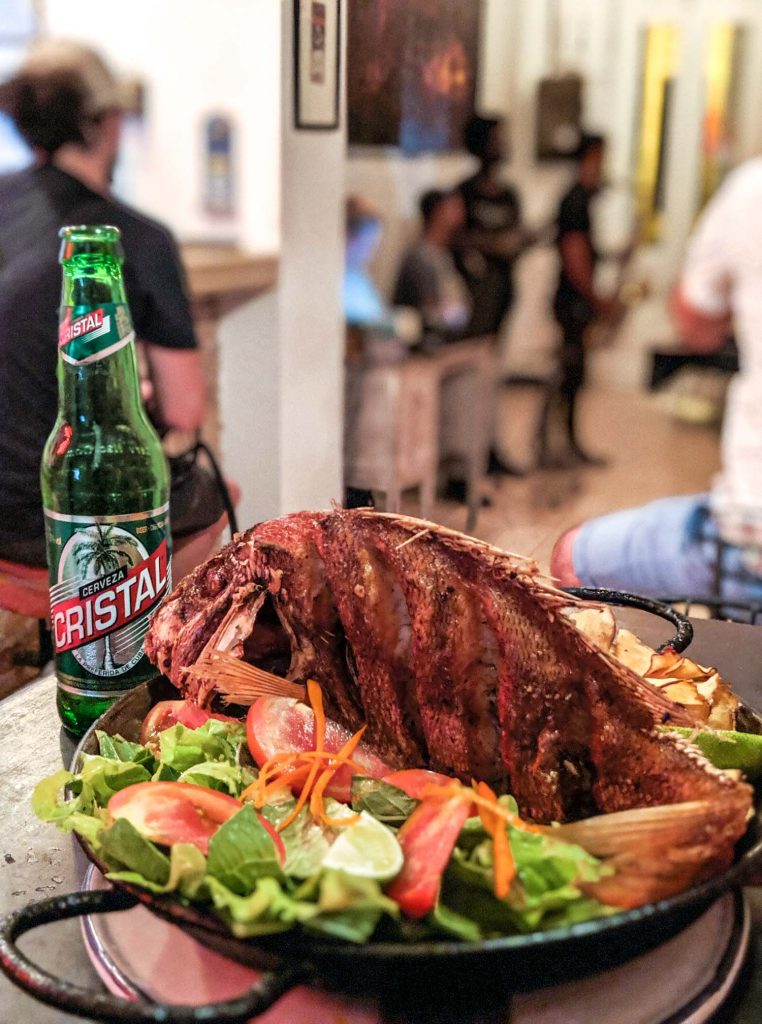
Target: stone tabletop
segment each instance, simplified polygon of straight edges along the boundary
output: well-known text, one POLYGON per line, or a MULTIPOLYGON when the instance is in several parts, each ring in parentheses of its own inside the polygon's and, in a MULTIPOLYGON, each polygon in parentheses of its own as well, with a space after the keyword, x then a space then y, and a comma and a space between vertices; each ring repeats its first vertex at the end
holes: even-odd
MULTIPOLYGON (((60 730, 55 707, 55 684, 50 668, 40 678, 0 702, 0 914, 32 901, 78 889, 87 862, 73 840, 33 817, 28 801, 35 781, 68 764, 75 745, 60 730)), ((715 665, 732 682, 737 693, 751 706, 762 711, 762 628, 711 622, 698 622, 690 653, 699 663, 715 665)), ((84 986, 97 987, 101 985, 85 954, 77 919, 42 927, 24 938, 21 945, 45 969, 84 986)), ((757 1024, 762 1018, 762 889, 747 890, 752 910, 754 939, 749 967, 731 1005, 716 1019, 724 1024, 757 1024)), ((0 1024, 69 1024, 76 1018, 33 1001, 0 975, 0 1024)), ((670 627, 628 610, 619 617, 652 644, 668 638, 670 627)))

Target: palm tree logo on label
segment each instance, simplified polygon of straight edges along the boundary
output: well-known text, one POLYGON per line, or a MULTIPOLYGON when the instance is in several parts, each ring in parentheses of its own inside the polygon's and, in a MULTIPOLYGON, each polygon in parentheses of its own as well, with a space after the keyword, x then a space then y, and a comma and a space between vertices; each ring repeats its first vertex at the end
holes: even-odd
MULTIPOLYGON (((59 583, 69 581, 77 584, 81 598, 99 595, 89 603, 88 614, 98 616, 107 623, 113 616, 115 628, 91 642, 75 648, 71 652, 79 664, 89 672, 100 677, 119 676, 134 667, 143 655, 143 640, 149 624, 149 617, 147 613, 116 629, 122 612, 117 613, 111 599, 119 587, 128 592, 128 582, 135 577, 129 572, 148 558, 148 551, 138 539, 126 530, 113 523, 95 523, 93 526, 77 531, 64 546, 59 564, 59 583)), ((130 594, 119 595, 122 600, 130 594)))

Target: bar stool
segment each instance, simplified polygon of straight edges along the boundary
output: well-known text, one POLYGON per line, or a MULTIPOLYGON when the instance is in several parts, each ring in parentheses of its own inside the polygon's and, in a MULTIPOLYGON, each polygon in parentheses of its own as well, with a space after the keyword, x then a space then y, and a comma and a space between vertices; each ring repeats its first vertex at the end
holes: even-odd
POLYGON ((0 609, 46 621, 49 613, 49 585, 48 570, 44 568, 35 568, 0 559, 0 609))
POLYGON ((438 460, 439 379, 437 367, 428 359, 413 357, 391 365, 348 365, 346 377, 345 461, 345 484, 353 488, 384 492, 387 511, 399 512, 402 490, 413 487, 419 488, 421 516, 430 518, 435 495, 438 460))
POLYGON ((0 559, 0 696, 34 677, 52 656, 52 646, 47 622, 49 613, 48 569, 34 568, 0 559))

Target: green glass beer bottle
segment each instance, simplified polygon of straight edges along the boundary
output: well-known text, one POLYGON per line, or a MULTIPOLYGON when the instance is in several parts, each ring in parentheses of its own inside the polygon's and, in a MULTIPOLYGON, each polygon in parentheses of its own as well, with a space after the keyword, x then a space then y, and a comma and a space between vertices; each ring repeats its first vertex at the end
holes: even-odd
POLYGON ((123 254, 119 229, 110 226, 62 227, 60 261, 64 270, 58 348, 59 405, 57 419, 44 448, 41 475, 51 596, 51 625, 58 685, 57 708, 65 728, 79 736, 122 693, 155 674, 143 650, 148 621, 170 586, 170 540, 168 516, 169 471, 158 436, 148 419, 141 399, 133 332, 122 274, 123 254))

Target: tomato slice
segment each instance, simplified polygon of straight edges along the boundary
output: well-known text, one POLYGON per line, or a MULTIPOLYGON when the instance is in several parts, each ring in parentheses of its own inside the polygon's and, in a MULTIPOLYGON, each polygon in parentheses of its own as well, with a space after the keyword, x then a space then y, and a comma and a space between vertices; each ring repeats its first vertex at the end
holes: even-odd
POLYGON ((387 895, 397 902, 405 915, 414 918, 424 917, 436 905, 442 878, 461 830, 472 809, 468 802, 458 796, 448 799, 424 799, 401 828, 397 837, 404 855, 403 869, 387 889, 387 895))
MULTIPOLYGON (((219 827, 242 808, 241 802, 228 795, 206 787, 188 783, 170 782, 141 782, 119 791, 109 800, 108 809, 114 819, 125 818, 146 838, 166 846, 181 842, 195 844, 206 856, 208 849, 209 841, 219 827)), ((270 823, 258 815, 260 822, 272 837, 281 865, 285 862, 285 850, 282 840, 270 823)))
POLYGON ((383 781, 400 789, 412 799, 421 800, 427 788, 434 786, 443 786, 455 783, 456 779, 437 772, 425 769, 401 769, 383 777, 383 781))
POLYGON ((210 712, 191 701, 187 700, 179 700, 161 701, 154 706, 144 720, 140 731, 140 742, 144 744, 162 731, 178 723, 183 725, 190 729, 198 728, 211 718, 222 721, 235 722, 239 720, 222 714, 210 712))
MULTIPOLYGON (((292 698, 273 696, 260 698, 250 707, 247 718, 247 734, 249 749, 259 767, 276 754, 309 752, 315 749, 315 717, 310 707, 292 698)), ((351 757, 366 776, 380 779, 393 770, 364 744, 360 743, 351 757)), ((344 765, 336 772, 325 794, 346 804, 351 801, 351 779, 356 770, 344 765)), ((353 733, 334 721, 326 719, 325 751, 336 753, 350 738, 353 733)), ((298 793, 300 787, 294 787, 298 793)))

